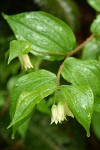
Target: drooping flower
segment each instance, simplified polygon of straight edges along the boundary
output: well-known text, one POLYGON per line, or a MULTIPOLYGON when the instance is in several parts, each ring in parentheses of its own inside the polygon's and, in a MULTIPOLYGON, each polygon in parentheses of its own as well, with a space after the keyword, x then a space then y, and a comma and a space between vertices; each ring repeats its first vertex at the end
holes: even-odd
POLYGON ((51 125, 53 123, 57 124, 58 122, 61 123, 62 123, 62 121, 66 120, 66 116, 72 116, 70 117, 74 118, 74 115, 73 114, 68 107, 67 102, 66 101, 62 101, 57 104, 59 105, 56 105, 54 104, 51 109, 52 114, 51 121, 51 125))
POLYGON ((64 103, 63 102, 59 102, 58 105, 58 119, 59 123, 60 123, 66 119, 65 110, 64 103))
POLYGON ((28 54, 25 54, 18 56, 23 70, 24 69, 27 70, 29 68, 33 68, 33 66, 32 65, 29 57, 28 54))
POLYGON ((54 104, 51 109, 52 116, 51 119, 51 125, 54 121, 56 125, 58 122, 58 106, 54 104))
POLYGON ((74 118, 74 116, 70 109, 69 108, 67 104, 68 103, 64 101, 63 104, 64 102, 64 109, 65 115, 70 116, 73 118, 74 118))

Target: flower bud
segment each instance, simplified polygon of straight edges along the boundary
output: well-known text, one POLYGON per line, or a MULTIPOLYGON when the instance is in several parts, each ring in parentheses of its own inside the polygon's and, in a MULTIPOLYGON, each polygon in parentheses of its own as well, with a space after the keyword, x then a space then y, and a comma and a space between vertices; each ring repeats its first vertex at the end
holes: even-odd
POLYGON ((20 55, 19 58, 20 62, 22 66, 22 70, 24 68, 26 70, 29 68, 33 68, 32 63, 31 65, 30 59, 28 55, 29 54, 22 54, 24 55, 20 55))

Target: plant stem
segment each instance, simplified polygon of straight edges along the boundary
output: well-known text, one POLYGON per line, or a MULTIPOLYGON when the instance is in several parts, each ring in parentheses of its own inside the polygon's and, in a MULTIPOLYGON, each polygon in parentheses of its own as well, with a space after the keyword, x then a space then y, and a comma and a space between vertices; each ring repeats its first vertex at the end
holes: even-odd
POLYGON ((79 45, 79 46, 74 49, 68 54, 67 53, 66 57, 60 66, 57 74, 57 84, 59 87, 60 83, 60 78, 61 72, 64 66, 64 62, 66 59, 67 58, 71 56, 81 50, 88 42, 94 38, 94 37, 93 33, 91 36, 86 39, 86 41, 85 41, 79 45))
POLYGON ((93 33, 91 36, 86 39, 86 41, 85 41, 79 45, 79 46, 74 49, 68 54, 67 55, 66 57, 69 57, 81 50, 90 40, 94 38, 94 37, 93 33))

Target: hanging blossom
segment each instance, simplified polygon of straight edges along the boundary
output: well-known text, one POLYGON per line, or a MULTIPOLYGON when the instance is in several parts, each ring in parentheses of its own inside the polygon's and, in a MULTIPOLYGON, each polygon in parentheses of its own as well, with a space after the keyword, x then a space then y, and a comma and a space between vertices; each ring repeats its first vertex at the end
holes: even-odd
POLYGON ((68 107, 67 102, 63 101, 61 102, 59 102, 58 105, 56 105, 54 104, 51 109, 52 114, 51 121, 51 125, 53 123, 57 124, 58 123, 62 123, 62 121, 66 120, 66 116, 72 116, 70 117, 74 118, 74 115, 73 114, 68 107))
POLYGON ((51 125, 54 121, 56 125, 58 122, 58 109, 57 105, 54 104, 51 109, 52 111, 51 123, 51 125))
POLYGON ((28 54, 24 54, 17 57, 19 58, 22 68, 23 69, 27 70, 29 68, 33 68, 33 66, 32 65, 29 57, 28 54))

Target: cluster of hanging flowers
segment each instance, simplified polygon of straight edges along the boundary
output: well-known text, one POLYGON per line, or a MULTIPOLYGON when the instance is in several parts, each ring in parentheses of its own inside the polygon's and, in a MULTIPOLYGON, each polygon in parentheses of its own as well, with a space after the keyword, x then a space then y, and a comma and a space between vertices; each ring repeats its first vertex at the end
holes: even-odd
POLYGON ((27 70, 29 68, 33 68, 33 66, 32 65, 29 57, 28 54, 24 54, 22 55, 21 55, 18 57, 20 61, 22 68, 23 69, 27 70))
POLYGON ((53 123, 57 124, 58 123, 62 123, 62 121, 66 120, 66 116, 72 116, 70 117, 74 118, 74 115, 73 114, 68 107, 67 102, 65 101, 61 101, 63 102, 60 102, 56 105, 54 104, 51 109, 52 116, 51 119, 51 125, 53 123))

